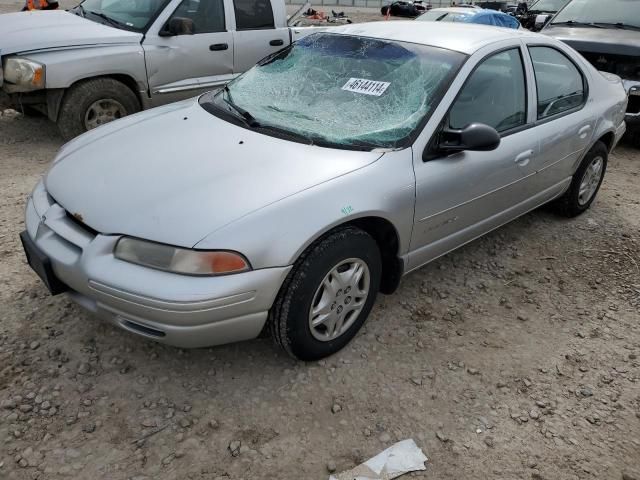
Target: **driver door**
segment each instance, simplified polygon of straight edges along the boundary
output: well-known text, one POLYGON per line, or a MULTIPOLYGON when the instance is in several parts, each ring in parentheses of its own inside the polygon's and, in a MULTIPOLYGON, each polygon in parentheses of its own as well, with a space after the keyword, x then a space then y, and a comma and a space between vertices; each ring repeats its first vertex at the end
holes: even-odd
MULTIPOLYGON (((526 210, 525 202, 533 193, 535 170, 531 169, 531 161, 538 154, 537 139, 527 123, 527 85, 522 53, 520 47, 514 47, 486 57, 469 76, 442 122, 441 129, 459 130, 472 123, 483 123, 496 129, 501 135, 501 144, 494 151, 464 151, 450 155, 437 154, 436 144, 431 146, 435 153, 427 158, 414 158, 416 181, 416 202, 409 268, 413 269, 442 255, 508 221, 526 210)), ((437 133, 431 143, 437 143, 437 133)))
POLYGON ((233 33, 227 30, 228 21, 226 17, 224 0, 182 0, 168 18, 154 25, 155 33, 149 32, 143 43, 149 86, 153 104, 158 105, 195 96, 203 92, 224 84, 233 78, 233 58, 234 52, 233 33), (184 27, 184 33, 168 36, 162 32, 172 19, 178 19, 184 27))

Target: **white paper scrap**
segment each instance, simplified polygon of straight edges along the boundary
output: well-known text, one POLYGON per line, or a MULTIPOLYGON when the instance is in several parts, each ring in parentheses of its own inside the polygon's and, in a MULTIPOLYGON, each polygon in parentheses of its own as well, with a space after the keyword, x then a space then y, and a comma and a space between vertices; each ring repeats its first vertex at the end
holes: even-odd
POLYGON ((330 476, 329 480, 390 480, 412 471, 423 470, 427 469, 424 464, 428 459, 416 444, 413 439, 407 439, 397 443, 360 465, 350 470, 334 475, 330 476))

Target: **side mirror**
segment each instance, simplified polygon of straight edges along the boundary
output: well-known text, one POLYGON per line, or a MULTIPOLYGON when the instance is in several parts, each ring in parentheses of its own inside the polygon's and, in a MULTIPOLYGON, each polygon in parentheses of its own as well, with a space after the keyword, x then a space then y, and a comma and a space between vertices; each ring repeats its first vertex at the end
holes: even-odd
POLYGON ((473 123, 460 130, 456 130, 444 129, 440 134, 435 148, 427 148, 422 156, 425 161, 436 157, 441 154, 450 154, 465 151, 491 151, 496 149, 499 145, 501 141, 499 133, 493 128, 485 124, 479 123, 473 123))
POLYGON ((166 37, 182 35, 193 35, 195 32, 195 25, 192 19, 180 17, 173 17, 168 21, 160 31, 158 35, 162 37, 166 37))

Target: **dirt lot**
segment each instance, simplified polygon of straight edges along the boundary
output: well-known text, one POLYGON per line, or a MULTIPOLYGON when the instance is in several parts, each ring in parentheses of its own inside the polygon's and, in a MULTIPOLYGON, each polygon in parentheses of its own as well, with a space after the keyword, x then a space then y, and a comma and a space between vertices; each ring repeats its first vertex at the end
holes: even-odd
MULTIPOLYGON (((291 361, 264 339, 212 349, 186 351, 154 344, 101 323, 62 297, 51 298, 25 263, 19 242, 25 199, 62 143, 53 124, 5 111, 0 122, 0 479, 327 479, 327 466, 348 469, 400 439, 413 438, 429 457, 428 469, 413 476, 434 479, 640 479, 640 152, 622 144, 612 156, 603 188, 593 208, 579 219, 566 220, 544 210, 537 211, 407 277, 396 294, 380 298, 368 323, 350 346, 327 361, 306 364, 291 361), (229 444, 241 441, 240 455, 232 456, 229 444)), ((18 2, 5 2, 0 9, 8 10, 18 2)))

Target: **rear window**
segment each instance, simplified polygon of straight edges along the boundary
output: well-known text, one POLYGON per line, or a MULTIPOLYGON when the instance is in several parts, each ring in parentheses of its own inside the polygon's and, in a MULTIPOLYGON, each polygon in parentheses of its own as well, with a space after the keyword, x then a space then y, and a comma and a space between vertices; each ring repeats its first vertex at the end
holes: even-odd
POLYGON ((558 50, 548 47, 530 47, 530 52, 533 63, 536 81, 538 101, 538 119, 542 119, 580 107, 586 100, 585 82, 582 74, 570 59, 558 50))

